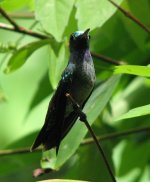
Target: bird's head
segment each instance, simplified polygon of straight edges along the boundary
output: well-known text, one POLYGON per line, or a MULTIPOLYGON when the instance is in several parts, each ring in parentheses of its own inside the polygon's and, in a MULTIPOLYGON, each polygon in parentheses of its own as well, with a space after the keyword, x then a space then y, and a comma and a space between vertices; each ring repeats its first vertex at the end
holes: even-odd
POLYGON ((71 34, 69 44, 70 50, 71 52, 76 51, 80 51, 85 50, 89 48, 89 40, 90 38, 89 33, 90 29, 88 29, 84 31, 77 31, 71 34))

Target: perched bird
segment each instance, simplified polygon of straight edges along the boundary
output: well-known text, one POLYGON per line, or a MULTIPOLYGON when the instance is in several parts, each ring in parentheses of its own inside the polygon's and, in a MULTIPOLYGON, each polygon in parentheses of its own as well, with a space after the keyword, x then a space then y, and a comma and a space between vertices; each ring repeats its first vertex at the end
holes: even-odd
POLYGON ((89 46, 89 28, 85 31, 77 31, 71 34, 69 44, 70 52, 70 56, 68 64, 64 71, 62 75, 56 91, 51 100, 48 109, 44 124, 36 139, 31 148, 31 151, 38 147, 41 143, 46 151, 56 146, 56 155, 58 152, 59 146, 62 140, 73 126, 78 117, 77 113, 74 109, 70 100, 66 97, 66 93, 69 93, 82 109, 92 92, 94 86, 95 80, 95 71, 92 58, 90 53, 89 46))

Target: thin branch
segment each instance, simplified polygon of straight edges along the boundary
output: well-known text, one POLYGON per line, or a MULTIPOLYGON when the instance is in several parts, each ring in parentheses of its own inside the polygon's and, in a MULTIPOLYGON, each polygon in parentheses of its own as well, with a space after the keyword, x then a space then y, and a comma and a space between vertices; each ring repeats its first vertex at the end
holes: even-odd
MULTIPOLYGON (((132 135, 137 133, 148 132, 150 131, 150 126, 146 127, 145 127, 130 129, 125 131, 117 132, 112 133, 103 135, 101 136, 97 136, 98 141, 102 141, 114 139, 126 136, 132 135)), ((93 139, 91 138, 87 138, 86 140, 85 138, 81 144, 82 145, 90 144, 94 143, 93 139)))
POLYGON ((101 54, 96 54, 98 53, 91 52, 91 54, 94 58, 101 59, 101 60, 114 65, 121 65, 126 63, 123 62, 119 62, 119 61, 106 56, 101 54))
POLYGON ((83 113, 80 107, 77 103, 68 92, 66 95, 66 97, 68 97, 72 103, 74 109, 77 113, 80 118, 81 121, 84 122, 84 123, 89 131, 91 135, 92 136, 95 143, 99 151, 102 156, 103 159, 108 171, 110 176, 112 180, 112 182, 116 182, 116 180, 113 174, 112 170, 110 166, 103 150, 101 146, 99 141, 98 141, 94 132, 88 122, 85 113, 83 113))
POLYGON ((150 28, 145 25, 138 19, 129 12, 124 9, 117 4, 112 0, 107 0, 120 10, 120 12, 121 12, 127 17, 137 24, 138 25, 144 30, 148 33, 150 33, 150 28))
MULTIPOLYGON (((0 156, 3 156, 17 154, 22 154, 31 153, 30 150, 30 148, 28 147, 24 148, 16 149, 12 149, 0 150, 0 156)), ((34 152, 38 152, 42 150, 43 149, 39 147, 38 149, 34 150, 34 152)))
POLYGON ((0 9, 0 14, 5 18, 9 21, 7 22, 11 22, 9 23, 12 24, 15 29, 19 29, 19 27, 15 21, 1 8, 0 9))
MULTIPOLYGON (((149 132, 150 130, 150 126, 147 127, 135 128, 124 131, 111 133, 110 134, 106 134, 99 136, 97 136, 98 141, 105 141, 114 139, 122 137, 131 135, 139 133, 137 134, 139 134, 143 132, 149 132)), ((27 148, 11 149, 0 150, 0 156, 3 156, 17 154, 31 154, 30 149, 30 147, 25 147, 27 148)), ((84 139, 81 143, 81 147, 82 146, 89 144, 93 144, 94 142, 93 138, 86 138, 88 139, 84 139)), ((35 152, 38 152, 42 150, 42 148, 39 148, 35 150, 31 153, 35 152)))
POLYGON ((48 39, 49 37, 45 35, 41 34, 38 33, 30 30, 23 27, 19 27, 19 29, 16 29, 12 26, 7 24, 1 23, 0 24, 0 29, 2 29, 15 32, 27 35, 37 38, 42 39, 48 39))

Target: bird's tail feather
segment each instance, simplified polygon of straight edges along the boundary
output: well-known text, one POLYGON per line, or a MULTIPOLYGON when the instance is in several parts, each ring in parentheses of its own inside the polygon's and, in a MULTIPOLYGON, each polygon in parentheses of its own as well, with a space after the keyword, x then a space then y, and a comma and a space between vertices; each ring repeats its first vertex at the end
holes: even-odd
POLYGON ((48 130, 46 125, 44 125, 38 135, 31 148, 30 151, 33 151, 34 150, 42 144, 44 148, 44 150, 50 150, 52 148, 56 147, 56 155, 58 152, 59 146, 61 141, 61 137, 59 135, 58 137, 58 132, 54 130, 56 130, 57 129, 49 130, 48 130))
POLYGON ((41 145, 42 144, 43 144, 44 137, 45 133, 44 135, 45 131, 45 126, 43 126, 43 127, 36 138, 33 144, 30 149, 31 152, 41 145))

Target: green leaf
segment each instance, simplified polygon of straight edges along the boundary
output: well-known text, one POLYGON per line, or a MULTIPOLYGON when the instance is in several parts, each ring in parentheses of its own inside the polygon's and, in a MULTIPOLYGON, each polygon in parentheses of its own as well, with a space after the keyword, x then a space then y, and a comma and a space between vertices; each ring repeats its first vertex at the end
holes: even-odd
POLYGON ((62 1, 56 0, 46 0, 48 1, 42 0, 37 0, 36 3, 36 13, 35 11, 36 18, 41 24, 44 29, 49 33, 53 35, 56 39, 56 40, 60 41, 69 20, 69 17, 71 13, 74 3, 75 0, 60 0, 62 1))
POLYGON ((115 119, 115 121, 116 121, 124 119, 132 118, 141 116, 148 115, 150 114, 150 105, 147 105, 139 107, 129 110, 130 111, 126 113, 115 119))
POLYGON ((58 53, 58 54, 57 56, 53 50, 49 45, 48 47, 49 63, 49 77, 51 84, 54 90, 55 89, 56 89, 58 83, 60 79, 62 73, 64 69, 67 64, 67 61, 68 57, 67 59, 65 58, 69 56, 65 56, 67 55, 65 44, 62 44, 58 53))
POLYGON ((123 73, 128 74, 141 76, 148 77, 150 77, 150 67, 144 66, 130 65, 124 65, 122 66, 115 66, 114 70, 114 74, 119 74, 123 73))
MULTIPOLYGON (((83 1, 77 0, 76 4, 77 10, 76 18, 78 19, 78 25, 79 29, 83 29, 84 30, 87 28, 94 29, 98 27, 100 27, 114 14, 117 9, 107 0, 100 0, 102 1, 96 0, 81 0, 83 1)), ((116 0, 118 1, 114 1, 119 5, 123 0, 116 0)))
MULTIPOLYGON (((62 143, 60 147, 60 149, 57 158, 56 157, 54 151, 52 150, 49 151, 44 153, 44 158, 50 158, 50 163, 45 164, 45 162, 41 165, 45 168, 49 167, 50 168, 57 169, 65 163, 75 152, 79 146, 81 142, 85 136, 87 132, 87 130, 84 124, 80 121, 76 121, 76 122, 72 129, 65 138, 62 143)), ((87 115, 87 118, 91 126, 92 122, 93 123, 104 108, 108 102, 111 96, 119 81, 120 77, 116 76, 115 76, 111 78, 106 82, 95 89, 92 95, 89 100, 84 109, 84 111, 87 115)))
POLYGON ((49 84, 49 80, 48 73, 46 70, 46 72, 43 76, 39 82, 38 87, 32 99, 29 107, 29 111, 27 113, 28 116, 29 112, 33 111, 31 110, 33 109, 39 104, 47 97, 53 92, 52 86, 49 84))
POLYGON ((34 8, 34 2, 33 4, 34 0, 23 0, 25 1, 11 0, 12 1, 8 0, 3 0, 1 1, 0 2, 0 6, 6 10, 9 11, 14 11, 25 8, 28 9, 26 8, 31 9, 33 10, 34 8))
POLYGON ((6 100, 6 98, 4 92, 0 86, 0 102, 2 102, 6 100))
POLYGON ((22 47, 13 54, 9 60, 9 61, 6 68, 5 68, 4 72, 6 73, 10 73, 16 70, 21 67, 32 54, 35 51, 41 47, 45 45, 50 43, 50 40, 46 39, 48 40, 43 40, 30 43, 22 47))
MULTIPOLYGON (((98 181, 104 182, 104 181, 108 182, 112 182, 112 180, 110 176, 108 174, 107 167, 106 169, 105 164, 95 144, 90 145, 90 143, 79 148, 76 153, 68 162, 70 161, 71 165, 70 167, 71 169, 66 172, 65 178, 82 179, 95 182, 100 182, 98 181), (89 165, 87 165, 87 160, 89 165), (92 167, 92 171, 91 169, 92 167)), ((112 170, 114 169, 112 163, 112 158, 111 160, 112 152, 112 142, 108 142, 104 143, 101 143, 102 146, 108 161, 110 165, 112 170)))

